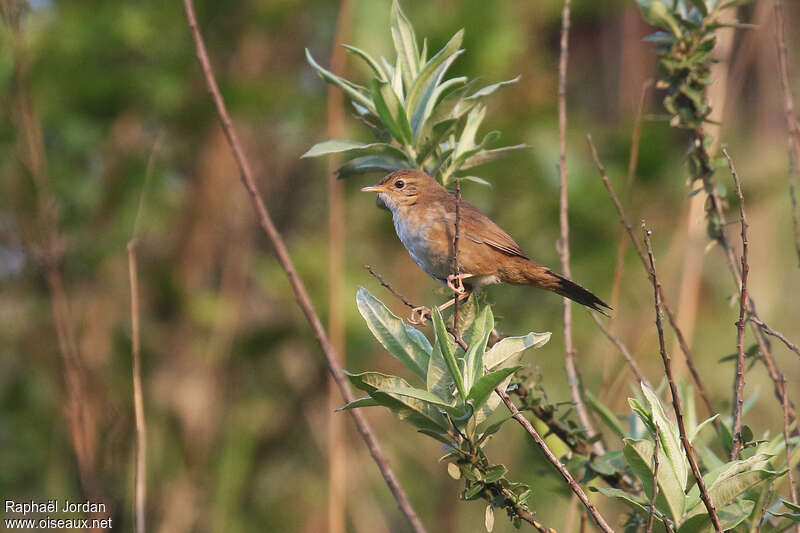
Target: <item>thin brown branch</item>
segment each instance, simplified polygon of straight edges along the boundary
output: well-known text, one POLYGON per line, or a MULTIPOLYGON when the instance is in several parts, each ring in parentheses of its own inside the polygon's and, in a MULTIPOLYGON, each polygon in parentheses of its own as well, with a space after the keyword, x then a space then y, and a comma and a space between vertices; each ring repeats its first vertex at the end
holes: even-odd
POLYGON ((781 384, 783 391, 783 432, 787 465, 787 469, 789 485, 789 496, 792 503, 798 505, 798 491, 793 472, 794 468, 791 463, 792 453, 789 426, 790 428, 790 421, 788 395, 786 389, 786 379, 784 375, 781 375, 781 384))
POLYGON ((670 357, 667 352, 665 344, 661 315, 661 292, 656 270, 655 260, 650 239, 650 232, 643 221, 642 226, 649 263, 649 272, 653 288, 656 319, 656 325, 658 333, 659 347, 671 393, 673 405, 685 454, 689 462, 700 492, 701 498, 709 514, 712 523, 717 533, 721 533, 722 529, 717 513, 708 493, 696 460, 694 456, 694 452, 686 432, 682 406, 676 383, 673 376, 670 357))
POLYGON ((789 189, 791 208, 792 224, 793 228, 794 242, 796 253, 798 257, 798 266, 800 266, 800 222, 798 222, 798 210, 794 184, 790 182, 789 189))
POLYGON ((601 530, 607 533, 612 533, 613 530, 602 516, 583 490, 566 468, 549 448, 545 442, 530 422, 520 412, 504 390, 497 386, 495 391, 512 414, 512 416, 517 422, 521 424, 526 431, 533 439, 539 447, 549 462, 556 468, 572 490, 591 514, 596 523, 601 530))
POLYGON ((617 348, 630 368, 639 383, 643 383, 650 387, 650 383, 645 376, 623 342, 610 331, 597 316, 593 311, 591 315, 594 321, 612 344, 614 344, 617 348))
POLYGON ((131 342, 133 395, 136 441, 134 491, 134 533, 146 533, 147 486, 147 427, 144 409, 141 365, 140 302, 138 284, 138 264, 136 252, 136 247, 138 242, 139 224, 143 210, 145 196, 157 155, 164 135, 159 134, 156 139, 147 162, 144 185, 140 194, 139 201, 131 238, 128 242, 127 247, 131 301, 131 342))
POLYGON ((0 9, 3 21, 9 31, 14 72, 11 99, 12 116, 20 134, 18 138, 23 161, 34 185, 37 208, 36 214, 40 236, 41 257, 44 274, 50 296, 51 310, 59 351, 63 365, 63 375, 66 397, 63 410, 77 462, 82 488, 86 496, 96 501, 101 501, 101 492, 95 464, 96 446, 96 425, 87 396, 88 392, 86 371, 76 337, 73 317, 64 279, 61 271, 65 253, 64 239, 59 226, 59 213, 56 199, 51 190, 41 123, 36 109, 29 77, 30 64, 25 54, 24 37, 21 30, 22 20, 25 10, 21 3, 10 0, 0 0, 0 9))
MULTIPOLYGON (((784 98, 784 112, 788 130, 790 150, 790 156, 794 158, 794 172, 800 172, 800 126, 794 111, 794 101, 791 89, 788 62, 788 48, 786 43, 784 18, 785 20, 784 8, 782 0, 776 0, 774 5, 776 30, 775 35, 778 59, 779 77, 784 98)), ((800 244, 797 251, 800 259, 800 244)))
POLYGON ((765 333, 778 339, 790 350, 800 356, 800 348, 780 332, 772 329, 765 323, 756 317, 749 317, 748 320, 758 326, 765 333))
MULTIPOLYGON (((673 312, 667 303, 662 290, 659 285, 661 305, 675 334, 700 397, 706 407, 709 415, 714 415, 715 411, 711 402, 705 386, 694 363, 692 353, 680 328, 673 312)), ((587 141, 589 145, 594 163, 600 173, 602 180, 617 211, 620 220, 636 250, 639 257, 645 269, 649 272, 649 268, 647 258, 643 249, 637 238, 621 204, 610 182, 605 168, 600 159, 590 134, 587 134, 587 141)), ((714 425, 719 424, 715 419, 714 425)))
MULTIPOLYGON (((272 219, 264 203, 256 183, 248 160, 244 152, 219 89, 197 21, 192 0, 183 0, 184 7, 195 45, 197 56, 200 63, 207 86, 213 100, 224 132, 239 169, 241 181, 250 197, 260 225, 272 243, 279 261, 286 274, 297 299, 298 304, 310 325, 326 359, 328 369, 335 380, 345 402, 349 402, 356 399, 339 367, 337 353, 330 341, 309 296, 305 286, 296 271, 285 244, 272 219)), ((360 434, 397 502, 400 509, 416 533, 424 532, 425 528, 411 505, 405 492, 400 486, 395 474, 389 465, 369 424, 358 410, 349 410, 360 434)))
POLYGON ((660 446, 660 440, 657 433, 654 438, 653 465, 653 472, 652 491, 648 519, 646 527, 646 533, 652 533, 654 522, 656 507, 655 508, 659 488, 658 481, 659 461, 658 457, 660 446))
POLYGON ((739 203, 739 208, 741 227, 742 250, 741 261, 740 309, 737 324, 737 358, 733 402, 733 425, 732 429, 733 437, 733 444, 730 456, 731 461, 736 460, 743 446, 741 431, 742 426, 743 392, 745 380, 744 375, 745 354, 744 341, 745 316, 747 304, 747 282, 749 270, 748 258, 747 221, 744 206, 744 199, 741 187, 741 183, 732 160, 725 148, 721 150, 727 160, 731 174, 733 178, 739 203))
POLYGON ((401 294, 397 291, 387 282, 384 279, 381 275, 374 271, 374 269, 369 265, 364 265, 364 267, 371 275, 377 279, 381 286, 385 288, 405 305, 413 310, 416 306, 410 302, 401 294))
MULTIPOLYGON (((560 44, 560 54, 558 70, 558 108, 559 130, 559 206, 560 238, 558 245, 562 274, 571 279, 568 208, 568 176, 566 164, 567 107, 566 92, 569 46, 570 14, 571 0, 564 0, 562 12, 560 44)), ((575 356, 572 333, 572 302, 567 297, 562 298, 563 309, 565 359, 565 370, 571 397, 579 419, 590 437, 596 433, 583 401, 580 389, 581 385, 576 371, 575 356)), ((602 444, 598 441, 593 444, 593 448, 598 455, 605 453, 602 444)))

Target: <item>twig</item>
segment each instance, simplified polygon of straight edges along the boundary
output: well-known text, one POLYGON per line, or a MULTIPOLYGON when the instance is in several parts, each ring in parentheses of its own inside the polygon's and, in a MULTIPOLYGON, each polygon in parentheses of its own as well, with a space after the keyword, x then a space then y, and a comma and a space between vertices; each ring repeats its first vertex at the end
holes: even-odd
POLYGON ((660 445, 660 440, 656 431, 656 434, 654 440, 653 463, 653 471, 652 494, 650 504, 649 514, 646 529, 646 533, 652 533, 656 508, 655 506, 658 494, 659 487, 658 482, 659 461, 658 457, 660 445))
MULTIPOLYGON (((775 0, 774 8, 776 30, 775 34, 779 69, 779 76, 784 99, 784 111, 789 135, 790 155, 794 157, 794 170, 800 173, 800 126, 794 112, 794 101, 789 80, 788 55, 788 49, 785 38, 784 9, 782 0, 775 0)), ((798 251, 800 255, 800 242, 798 251)))
POLYGON ((377 279, 381 286, 385 288, 402 302, 403 304, 412 309, 416 307, 410 302, 401 294, 394 289, 389 283, 385 281, 381 275, 374 271, 374 269, 369 265, 364 265, 364 267, 371 275, 377 279))
POLYGON ((792 453, 789 429, 790 423, 789 410, 788 395, 786 391, 786 379, 784 375, 781 375, 781 383, 783 391, 783 431, 786 454, 787 467, 789 486, 789 496, 792 503, 798 505, 798 493, 796 483, 793 472, 794 469, 791 463, 792 453))
POLYGON ((650 239, 650 231, 642 220, 642 226, 649 263, 649 273, 653 287, 657 329, 659 341, 659 349, 663 362, 667 379, 669 384, 675 413, 684 450, 697 483, 701 498, 708 511, 712 523, 717 533, 721 533, 722 529, 716 511, 708 493, 694 455, 693 449, 688 439, 685 426, 681 400, 677 390, 677 386, 673 377, 670 358, 666 350, 661 315, 660 283, 658 281, 654 256, 650 239))
MULTIPOLYGON (((314 308, 304 284, 297 274, 282 237, 275 226, 259 192, 248 160, 243 150, 222 97, 209 60, 205 44, 199 29, 192 0, 183 0, 188 23, 194 40, 197 56, 201 66, 208 89, 214 102, 222 127, 240 171, 240 178, 251 199, 260 224, 272 243, 279 261, 286 274, 297 299, 298 304, 307 319, 324 354, 330 373, 334 378, 345 402, 350 402, 355 398, 337 362, 337 355, 314 308)), ((401 487, 366 419, 358 410, 349 410, 360 433, 400 508, 415 532, 420 533, 426 530, 410 503, 406 494, 401 487)))
MULTIPOLYGON (((566 93, 571 0, 564 0, 562 12, 559 67, 558 72, 558 107, 559 129, 559 205, 560 239, 558 245, 562 274, 571 279, 568 210, 568 177, 566 165, 566 156, 567 112, 566 93)), ((584 404, 580 390, 580 382, 576 372, 575 357, 572 334, 572 309, 570 299, 562 297, 563 309, 565 357, 565 370, 572 400, 580 422, 584 427, 590 437, 596 433, 584 404)), ((605 453, 602 444, 598 441, 593 444, 594 451, 599 455, 605 453)))
POLYGON ((800 224, 798 221, 798 213, 797 202, 795 192, 795 187, 793 183, 789 183, 789 190, 791 205, 791 212, 795 247, 798 258, 798 266, 800 266, 800 224))
POLYGON ((59 227, 59 214, 56 200, 51 189, 41 123, 37 113, 29 78, 30 64, 26 57, 21 27, 24 8, 20 3, 7 0, 0 0, 0 12, 11 36, 11 49, 14 71, 12 95, 12 111, 19 133, 19 144, 24 153, 23 158, 34 185, 37 206, 36 215, 41 236, 41 250, 44 275, 50 296, 51 310, 59 351, 63 365, 63 376, 65 387, 64 415, 68 424, 72 446, 76 457, 82 488, 87 497, 99 502, 102 497, 95 464, 96 448, 96 425, 89 401, 86 371, 76 337, 72 312, 63 276, 61 270, 65 254, 64 239, 59 227))
MULTIPOLYGON (((555 529, 545 526, 534 518, 534 514, 521 507, 514 505, 514 514, 521 519, 529 523, 541 533, 557 533, 555 529)), ((507 501, 514 501, 513 495, 510 490, 501 487, 500 491, 507 501)))
MULTIPOLYGON (((461 186, 460 180, 456 180, 455 203, 456 201, 455 218, 454 239, 453 243, 454 257, 453 273, 456 277, 460 274, 459 255, 460 220, 461 186)), ((460 338, 460 334, 458 330, 459 310, 459 294, 454 291, 453 302, 454 311, 453 312, 453 327, 456 337, 460 338)))
POLYGON ((128 242, 127 247, 131 301, 131 338, 133 394, 136 438, 134 509, 134 533, 146 533, 147 486, 147 425, 144 411, 141 366, 140 305, 138 285, 138 264, 136 252, 136 246, 138 242, 140 218, 143 210, 145 194, 151 177, 154 163, 164 134, 159 134, 156 139, 147 162, 144 185, 140 194, 139 201, 131 238, 128 242))
MULTIPOLYGON (((699 394, 709 414, 712 415, 716 412, 713 407, 703 382, 694 364, 692 353, 679 326, 675 315, 667 304, 662 290, 659 285, 659 295, 662 308, 666 312, 669 323, 676 335, 680 347, 699 394)), ((615 192, 610 182, 605 168, 600 159, 590 134, 587 134, 587 139, 595 165, 600 173, 603 182, 616 209, 621 222, 634 246, 645 269, 649 271, 648 261, 643 248, 634 234, 633 229, 615 192)), ((719 423, 716 418, 714 423, 715 427, 719 423)))
POLYGON ((730 456, 731 461, 736 460, 743 446, 741 431, 743 402, 745 352, 744 347, 744 338, 745 316, 747 301, 747 281, 749 270, 748 257, 747 222, 744 207, 744 200, 740 182, 733 161, 724 147, 721 151, 727 160, 731 174, 733 178, 739 203, 739 209, 741 224, 742 249, 741 262, 742 275, 741 279, 739 319, 737 323, 737 358, 733 407, 733 425, 732 429, 733 437, 733 444, 730 456))
POLYGON ((789 349, 800 356, 800 348, 787 338, 781 332, 773 330, 765 323, 758 318, 750 316, 748 320, 758 326, 765 333, 778 339, 789 349))
POLYGON ((609 525, 589 499, 587 495, 566 468, 552 452, 533 426, 520 412, 511 400, 505 391, 496 386, 495 391, 512 414, 513 419, 520 423, 537 444, 549 462, 554 465, 573 491, 590 513, 600 529, 607 533, 612 533, 613 529, 609 525))
POLYGON ((634 374, 638 382, 643 383, 650 387, 650 383, 645 376, 623 342, 610 331, 596 315, 592 311, 591 315, 593 319, 598 326, 608 339, 611 342, 616 346, 634 374))

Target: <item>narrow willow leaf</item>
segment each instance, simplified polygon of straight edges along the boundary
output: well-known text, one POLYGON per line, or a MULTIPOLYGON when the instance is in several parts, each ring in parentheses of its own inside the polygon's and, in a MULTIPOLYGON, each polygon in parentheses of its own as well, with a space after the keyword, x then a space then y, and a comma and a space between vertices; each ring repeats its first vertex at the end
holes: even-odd
POLYGON ((454 160, 469 150, 472 150, 475 146, 475 138, 478 129, 485 115, 486 110, 485 106, 479 105, 474 108, 468 115, 466 124, 456 147, 453 153, 454 160))
POLYGON ((383 143, 376 143, 368 144, 347 140, 329 140, 317 144, 313 146, 305 153, 300 158, 306 158, 317 157, 334 153, 342 153, 348 156, 369 156, 371 155, 384 156, 400 159, 404 158, 405 154, 398 148, 389 144, 383 143))
POLYGON ((366 52, 361 49, 351 45, 343 44, 342 46, 350 53, 364 60, 375 74, 381 81, 388 81, 389 79, 379 63, 366 52))
POLYGON ((676 424, 666 416, 659 399, 653 390, 646 385, 642 384, 642 390, 646 399, 649 403, 652 419, 658 430, 658 435, 661 442, 661 448, 664 452, 669 460, 676 475, 681 484, 681 489, 685 490, 688 480, 688 473, 689 467, 680 440, 679 430, 676 424))
POLYGON ((677 37, 682 37, 682 31, 677 21, 672 13, 670 13, 669 8, 660 0, 636 0, 644 17, 650 24, 671 31, 677 37))
POLYGON ((436 339, 446 365, 460 395, 461 400, 465 401, 467 397, 467 390, 465 386, 463 377, 460 371, 453 352, 447 338, 448 334, 441 315, 438 308, 433 308, 433 322, 436 339))
MULTIPOLYGON (((660 445, 659 450, 659 461, 658 480, 659 492, 656 502, 656 507, 678 524, 684 515, 685 502, 684 489, 674 470, 670 467, 670 461, 660 445)), ((653 476, 653 469, 652 459, 655 446, 651 440, 643 440, 625 439, 623 451, 626 460, 635 474, 640 479, 648 501, 652 498, 653 476)))
POLYGON ((507 146, 494 149, 481 151, 469 157, 461 164, 460 169, 464 170, 491 162, 505 155, 509 152, 516 150, 525 149, 529 148, 530 146, 526 144, 519 144, 517 145, 507 146))
MULTIPOLYGON (((718 518, 723 531, 728 531, 732 530, 749 516, 752 514, 755 503, 749 500, 739 500, 723 508, 717 508, 718 518)), ((678 533, 705 533, 714 531, 710 518, 703 505, 702 512, 687 518, 678 530, 678 533)))
POLYGON ((481 377, 476 382, 470 390, 467 400, 473 407, 476 411, 484 405, 497 386, 509 376, 521 368, 521 366, 513 366, 515 367, 505 368, 481 377))
POLYGON ((409 91, 406 101, 406 106, 411 116, 411 125, 416 137, 421 127, 428 101, 433 97, 436 88, 441 82, 444 75, 457 56, 463 51, 459 49, 463 41, 464 30, 462 29, 454 35, 442 49, 428 61, 414 81, 409 91))
POLYGON ((317 70, 321 77, 330 83, 339 87, 353 100, 357 102, 361 105, 375 112, 375 107, 370 99, 366 95, 366 89, 358 86, 344 79, 337 76, 319 65, 312 57, 308 49, 305 50, 307 60, 312 67, 317 70))
MULTIPOLYGON (((601 487, 595 487, 593 486, 589 489, 598 492, 608 497, 619 499, 626 503, 635 510, 647 514, 649 507, 649 502, 628 493, 620 489, 601 487)), ((656 517, 656 521, 661 522, 657 515, 656 517)))
POLYGON ((476 101, 495 92, 497 90, 502 87, 513 84, 517 82, 521 79, 521 75, 509 80, 499 82, 485 87, 479 90, 465 98, 465 100, 470 101, 476 101))
POLYGON ((487 531, 489 533, 493 532, 494 522, 494 512, 491 504, 486 506, 485 513, 485 520, 484 524, 487 531))
POLYGON ((443 356, 439 343, 435 341, 429 361, 426 379, 426 387, 428 391, 436 395, 446 401, 449 401, 454 398, 455 390, 455 385, 443 356))
POLYGON ((484 365, 483 356, 485 352, 489 337, 494 326, 494 318, 491 310, 491 306, 486 305, 479 316, 474 321, 475 330, 471 332, 469 348, 464 356, 465 362, 465 387, 468 391, 484 374, 484 365))
POLYGON ((357 306, 369 329, 389 353, 396 358, 421 379, 425 382, 428 366, 428 362, 432 348, 429 342, 422 333, 407 324, 401 319, 392 313, 381 301, 376 298, 364 287, 359 287, 356 298, 357 306))
POLYGON ((406 143, 410 140, 405 134, 397 120, 400 117, 396 114, 399 105, 403 114, 404 112, 394 92, 388 84, 375 79, 371 80, 371 93, 374 107, 378 115, 392 135, 396 139, 401 143, 406 143), (385 101, 388 96, 389 102, 385 101))
POLYGON ((512 356, 525 350, 531 348, 540 348, 550 340, 551 332, 539 333, 531 332, 524 336, 510 337, 503 338, 488 350, 484 356, 484 366, 490 371, 505 367, 504 363, 512 356))
POLYGON ((364 157, 356 158, 349 161, 340 167, 337 171, 337 178, 341 178, 373 172, 383 172, 387 173, 396 170, 407 168, 410 166, 407 160, 380 156, 366 156, 364 157))
POLYGON ((624 438, 627 436, 618 418, 608 407, 603 404, 586 388, 584 392, 587 404, 601 417, 608 427, 614 431, 620 438, 624 438))
POLYGON ((702 430, 710 424, 719 417, 718 413, 708 418, 695 427, 693 431, 689 436, 690 443, 694 444, 695 439, 698 437, 702 430))
POLYGON ((403 78, 407 87, 410 87, 419 72, 419 61, 420 55, 414 30, 412 25, 400 6, 398 0, 393 0, 391 11, 391 34, 400 63, 403 74, 403 78))
POLYGON ((352 401, 339 408, 336 409, 337 412, 352 409, 364 407, 378 406, 382 405, 373 398, 369 396, 365 396, 352 401))
POLYGON ((482 178, 476 176, 468 175, 466 176, 457 176, 458 181, 466 181, 476 183, 483 186, 492 187, 492 184, 488 181, 482 178))
POLYGON ((380 389, 385 387, 389 388, 399 386, 412 387, 407 381, 399 377, 378 372, 370 371, 359 373, 352 373, 344 370, 343 372, 355 387, 370 394, 380 389))

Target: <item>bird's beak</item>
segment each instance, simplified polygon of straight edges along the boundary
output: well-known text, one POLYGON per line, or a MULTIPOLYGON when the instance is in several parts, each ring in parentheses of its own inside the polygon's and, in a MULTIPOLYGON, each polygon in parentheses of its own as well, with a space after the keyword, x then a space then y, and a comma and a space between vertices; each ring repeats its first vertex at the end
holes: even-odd
POLYGON ((378 184, 376 184, 374 185, 368 186, 361 188, 361 192, 382 192, 386 189, 378 184))

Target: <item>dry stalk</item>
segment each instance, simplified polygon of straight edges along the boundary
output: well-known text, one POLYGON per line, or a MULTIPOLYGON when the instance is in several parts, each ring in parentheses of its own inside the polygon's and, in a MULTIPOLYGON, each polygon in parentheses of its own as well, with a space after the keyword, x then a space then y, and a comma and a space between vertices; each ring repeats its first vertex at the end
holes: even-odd
POLYGON ((673 405, 685 454, 689 462, 700 492, 701 498, 709 514, 712 523, 717 533, 721 533, 722 529, 716 510, 710 498, 695 458, 692 446, 687 437, 682 406, 676 383, 673 376, 670 357, 666 350, 661 315, 661 291, 656 270, 655 260, 650 239, 651 232, 642 221, 642 226, 649 263, 649 273, 653 288, 656 319, 656 325, 658 333, 659 347, 671 393, 673 405))
MULTIPOLYGON (((336 351, 331 343, 307 292, 304 284, 297 273, 282 237, 275 226, 258 189, 248 160, 242 147, 219 89, 197 21, 192 0, 184 0, 183 3, 199 60, 207 86, 215 105, 225 135, 238 166, 241 180, 250 197, 260 225, 272 243, 279 261, 286 274, 300 307, 309 323, 324 354, 330 372, 335 380, 345 402, 349 402, 355 399, 345 377, 341 372, 336 351)), ((358 410, 349 410, 360 434, 403 513, 416 533, 425 532, 425 528, 410 503, 406 494, 400 485, 367 421, 358 410)))
MULTIPOLYGON (((571 0, 564 0, 562 12, 558 77, 559 158, 559 205, 560 239, 558 245, 562 272, 567 278, 571 278, 568 210, 568 175, 566 165, 566 154, 567 114, 566 91, 568 61, 571 0)), ((583 401, 580 389, 581 385, 576 369, 572 332, 572 303, 567 297, 562 298, 563 310, 565 357, 565 370, 572 400, 580 422, 584 427, 590 437, 594 435, 595 431, 583 401)), ((594 452, 601 456, 604 452, 602 444, 598 441, 593 444, 594 452)))
MULTIPOLYGON (((675 315, 667 304, 662 291, 659 287, 661 306, 666 313, 670 324, 677 337, 678 342, 699 394, 707 410, 709 415, 713 415, 715 411, 709 397, 704 384, 694 364, 692 353, 679 326, 675 315)), ((634 246, 645 269, 649 271, 647 258, 641 245, 633 233, 633 229, 615 192, 608 178, 606 170, 600 159, 590 134, 587 134, 587 139, 592 155, 594 163, 600 173, 602 180, 617 211, 620 221, 634 246)), ((719 424, 715 419, 714 425, 719 424)))
POLYGON ((733 444, 730 456, 731 461, 736 460, 743 446, 741 431, 743 402, 745 352, 744 347, 744 337, 745 317, 747 302, 747 281, 749 270, 748 257, 747 222, 744 207, 744 200, 740 181, 733 162, 726 149, 722 148, 722 153, 726 158, 735 184, 736 192, 739 202, 739 209, 741 225, 742 250, 741 261, 741 269, 740 304, 739 319, 736 324, 737 328, 737 358, 733 402, 733 425, 732 429, 733 437, 733 444))

